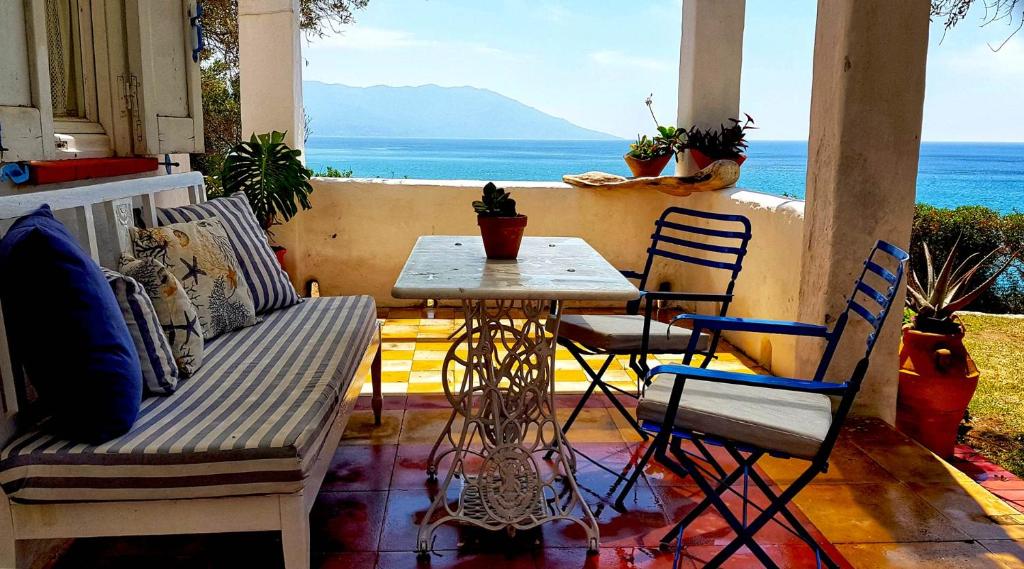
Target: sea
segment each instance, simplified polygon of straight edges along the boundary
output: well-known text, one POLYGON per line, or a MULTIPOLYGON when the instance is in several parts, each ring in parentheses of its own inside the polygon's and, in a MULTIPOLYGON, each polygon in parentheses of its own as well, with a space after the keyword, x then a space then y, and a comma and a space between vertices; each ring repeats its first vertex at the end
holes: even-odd
MULTIPOLYGON (((430 179, 462 179, 506 181, 555 181, 567 174, 596 170, 628 176, 629 172, 622 157, 629 144, 626 140, 594 141, 469 140, 393 138, 352 138, 311 136, 306 144, 306 165, 318 173, 328 166, 352 171, 354 177, 430 179)), ((924 142, 921 148, 917 186, 917 201, 937 206, 982 205, 1003 213, 1024 212, 1024 143, 992 143, 924 142)), ((737 186, 782 196, 801 198, 805 195, 807 143, 800 141, 756 141, 752 141, 737 186)))

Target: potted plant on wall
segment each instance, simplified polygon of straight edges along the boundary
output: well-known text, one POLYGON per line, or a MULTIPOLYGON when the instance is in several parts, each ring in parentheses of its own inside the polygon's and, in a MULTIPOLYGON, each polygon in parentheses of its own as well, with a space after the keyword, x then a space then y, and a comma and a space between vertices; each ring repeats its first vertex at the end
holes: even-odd
MULTIPOLYGON (((246 194, 255 215, 268 235, 268 239, 272 238, 271 226, 288 220, 297 213, 300 206, 303 210, 312 208, 308 197, 312 190, 309 180, 313 173, 300 161, 301 151, 290 147, 284 143, 285 133, 275 131, 259 135, 253 134, 249 141, 239 143, 230 150, 224 162, 220 180, 225 196, 241 190, 246 194)), ((278 245, 271 245, 283 267, 286 249, 278 245)))
POLYGON ((476 213, 486 254, 489 259, 513 259, 517 257, 524 231, 527 224, 527 216, 519 214, 516 210, 516 203, 504 189, 497 187, 489 181, 483 189, 482 199, 473 202, 473 207, 476 213))
POLYGON ((746 160, 745 152, 748 146, 745 136, 748 130, 755 129, 754 121, 750 115, 744 114, 746 120, 742 122, 738 119, 731 118, 729 127, 723 124, 718 128, 700 129, 695 125, 691 127, 687 133, 687 147, 697 167, 701 169, 705 168, 716 160, 731 160, 740 165, 746 160))
POLYGON ((634 177, 655 177, 661 174, 670 160, 685 150, 686 146, 686 131, 670 125, 659 125, 653 110, 653 94, 644 100, 655 123, 658 134, 651 138, 645 135, 638 134, 636 142, 632 143, 629 150, 624 158, 634 177))
POLYGON ((900 365, 896 423, 898 428, 940 456, 947 457, 952 454, 961 421, 977 387, 979 372, 963 343, 965 331, 956 314, 983 294, 1015 260, 1017 253, 1007 255, 999 266, 993 267, 990 261, 1004 250, 999 248, 977 260, 979 253, 974 253, 958 264, 955 260, 959 239, 951 249, 937 275, 927 243, 923 245, 926 279, 923 284, 912 269, 908 283, 908 304, 915 314, 904 328, 899 357, 900 365), (971 291, 965 292, 970 281, 980 272, 987 277, 971 291))

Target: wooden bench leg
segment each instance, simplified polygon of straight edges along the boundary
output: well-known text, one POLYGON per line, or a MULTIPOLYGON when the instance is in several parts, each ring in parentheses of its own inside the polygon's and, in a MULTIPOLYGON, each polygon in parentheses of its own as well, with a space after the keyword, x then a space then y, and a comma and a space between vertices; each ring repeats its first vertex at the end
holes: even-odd
POLYGON ((375 425, 381 425, 382 421, 383 398, 382 393, 382 342, 378 344, 377 352, 371 366, 372 396, 371 403, 375 421, 375 425))
POLYGON ((305 508, 302 494, 293 496, 281 496, 280 501, 281 535, 285 569, 310 569, 310 530, 309 515, 305 508))
POLYGON ((17 569, 16 541, 14 535, 13 514, 10 507, 10 503, 6 496, 0 493, 0 569, 17 569))

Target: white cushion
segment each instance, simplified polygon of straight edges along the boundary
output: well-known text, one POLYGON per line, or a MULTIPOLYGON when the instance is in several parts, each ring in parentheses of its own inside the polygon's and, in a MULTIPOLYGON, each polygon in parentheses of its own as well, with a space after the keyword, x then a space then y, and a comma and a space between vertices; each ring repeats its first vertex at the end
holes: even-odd
MULTIPOLYGON (((830 397, 824 395, 692 379, 687 378, 675 422, 676 427, 773 451, 780 451, 796 457, 811 458, 816 454, 831 425, 832 409, 830 397)), ((638 404, 637 414, 640 420, 661 424, 664 420, 674 381, 672 376, 657 376, 638 404)))
MULTIPOLYGON (((643 333, 644 319, 643 315, 567 315, 562 317, 559 329, 559 336, 589 347, 615 353, 631 353, 640 351, 643 333)), ((668 336, 669 325, 652 319, 649 340, 649 352, 654 353, 685 353, 690 339, 692 330, 679 326, 673 326, 668 336)), ((706 351, 710 344, 710 335, 702 333, 697 345, 697 351, 706 351)))

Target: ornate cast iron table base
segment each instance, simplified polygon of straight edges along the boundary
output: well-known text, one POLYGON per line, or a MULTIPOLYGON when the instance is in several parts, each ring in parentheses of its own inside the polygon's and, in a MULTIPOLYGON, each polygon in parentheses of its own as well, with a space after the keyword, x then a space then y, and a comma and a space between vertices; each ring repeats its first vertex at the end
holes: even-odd
POLYGON ((438 462, 448 458, 450 466, 441 480, 438 492, 418 531, 417 548, 421 555, 429 553, 433 530, 443 523, 460 522, 491 530, 528 530, 554 520, 571 520, 586 530, 588 549, 596 553, 600 541, 597 520, 581 496, 573 475, 575 457, 563 438, 554 407, 554 358, 561 307, 557 301, 550 313, 548 301, 527 300, 511 301, 463 300, 467 331, 454 342, 444 361, 442 383, 454 411, 431 454, 429 476, 436 477, 438 462), (457 383, 461 374, 459 390, 453 393, 449 377, 457 383), (544 331, 547 320, 552 333, 544 331), (551 459, 543 458, 551 450, 551 459), (449 499, 458 490, 457 499, 449 499))

